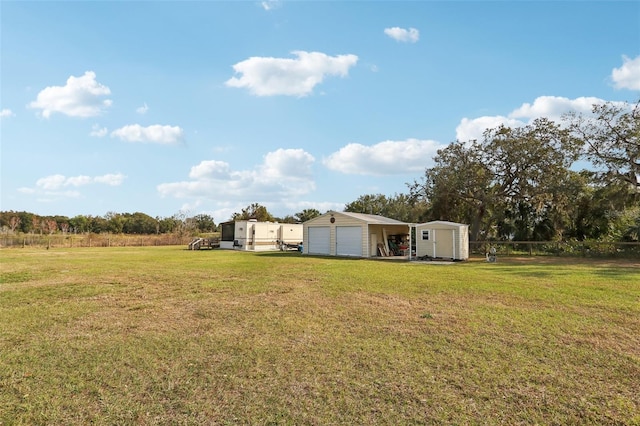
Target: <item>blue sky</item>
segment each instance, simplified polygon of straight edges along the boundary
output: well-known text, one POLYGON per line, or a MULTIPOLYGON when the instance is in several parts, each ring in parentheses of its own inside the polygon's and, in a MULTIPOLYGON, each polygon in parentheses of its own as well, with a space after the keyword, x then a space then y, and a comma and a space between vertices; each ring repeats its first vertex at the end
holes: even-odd
POLYGON ((588 112, 594 102, 636 102, 640 96, 640 2, 434 1, 278 1, 260 2, 240 1, 42 2, 0 1, 0 64, 1 210, 24 210, 43 215, 103 215, 108 212, 143 212, 153 216, 209 214, 219 223, 253 202, 263 204, 276 216, 292 215, 307 208, 340 210, 363 194, 407 192, 406 183, 420 178, 438 149, 455 140, 479 138, 486 127, 525 124, 540 116, 556 119, 569 110, 588 112))

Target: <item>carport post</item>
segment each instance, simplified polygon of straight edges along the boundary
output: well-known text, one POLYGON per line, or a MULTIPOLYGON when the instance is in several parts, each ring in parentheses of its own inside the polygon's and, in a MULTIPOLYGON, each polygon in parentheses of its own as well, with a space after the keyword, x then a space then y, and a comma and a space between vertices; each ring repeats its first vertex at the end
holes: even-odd
POLYGON ((410 261, 412 258, 412 232, 411 232, 413 225, 411 224, 408 225, 409 229, 409 253, 408 260, 410 261))

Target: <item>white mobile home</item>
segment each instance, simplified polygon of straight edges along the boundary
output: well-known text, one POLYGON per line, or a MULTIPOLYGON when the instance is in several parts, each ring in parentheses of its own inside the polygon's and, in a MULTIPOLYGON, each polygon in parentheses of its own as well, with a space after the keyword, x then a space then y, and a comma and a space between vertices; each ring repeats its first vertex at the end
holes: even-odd
POLYGON ((303 229, 302 224, 283 224, 275 222, 259 222, 255 220, 242 220, 240 221, 221 223, 221 235, 220 248, 248 251, 268 251, 279 250, 288 245, 296 245, 302 242, 303 238, 302 233, 303 229))
POLYGON ((420 257, 439 258, 457 260, 467 260, 469 256, 469 236, 468 225, 445 221, 434 221, 415 225, 416 232, 415 237, 416 253, 416 257, 420 257))
POLYGON ((367 257, 385 256, 408 256, 410 244, 409 240, 410 230, 410 224, 381 216, 346 212, 335 212, 331 211, 303 223, 303 253, 314 255, 367 257))

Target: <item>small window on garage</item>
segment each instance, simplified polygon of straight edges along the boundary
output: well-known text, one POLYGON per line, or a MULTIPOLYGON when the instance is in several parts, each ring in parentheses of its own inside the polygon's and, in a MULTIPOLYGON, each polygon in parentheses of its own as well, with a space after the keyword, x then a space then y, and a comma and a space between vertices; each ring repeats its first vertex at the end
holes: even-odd
POLYGON ((422 230, 422 240, 429 240, 430 238, 430 230, 422 230))

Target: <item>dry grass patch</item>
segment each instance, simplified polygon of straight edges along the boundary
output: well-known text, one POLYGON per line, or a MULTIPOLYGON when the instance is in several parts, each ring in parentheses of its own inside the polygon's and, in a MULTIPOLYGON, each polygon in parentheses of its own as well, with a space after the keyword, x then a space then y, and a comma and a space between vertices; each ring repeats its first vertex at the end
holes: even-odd
POLYGON ((640 386, 635 377, 640 376, 640 274, 633 263, 556 263, 501 259, 496 265, 475 261, 446 266, 305 257, 294 253, 253 254, 221 251, 191 252, 175 247, 64 250, 1 250, 0 296, 0 422, 4 424, 497 424, 640 424, 640 386))

